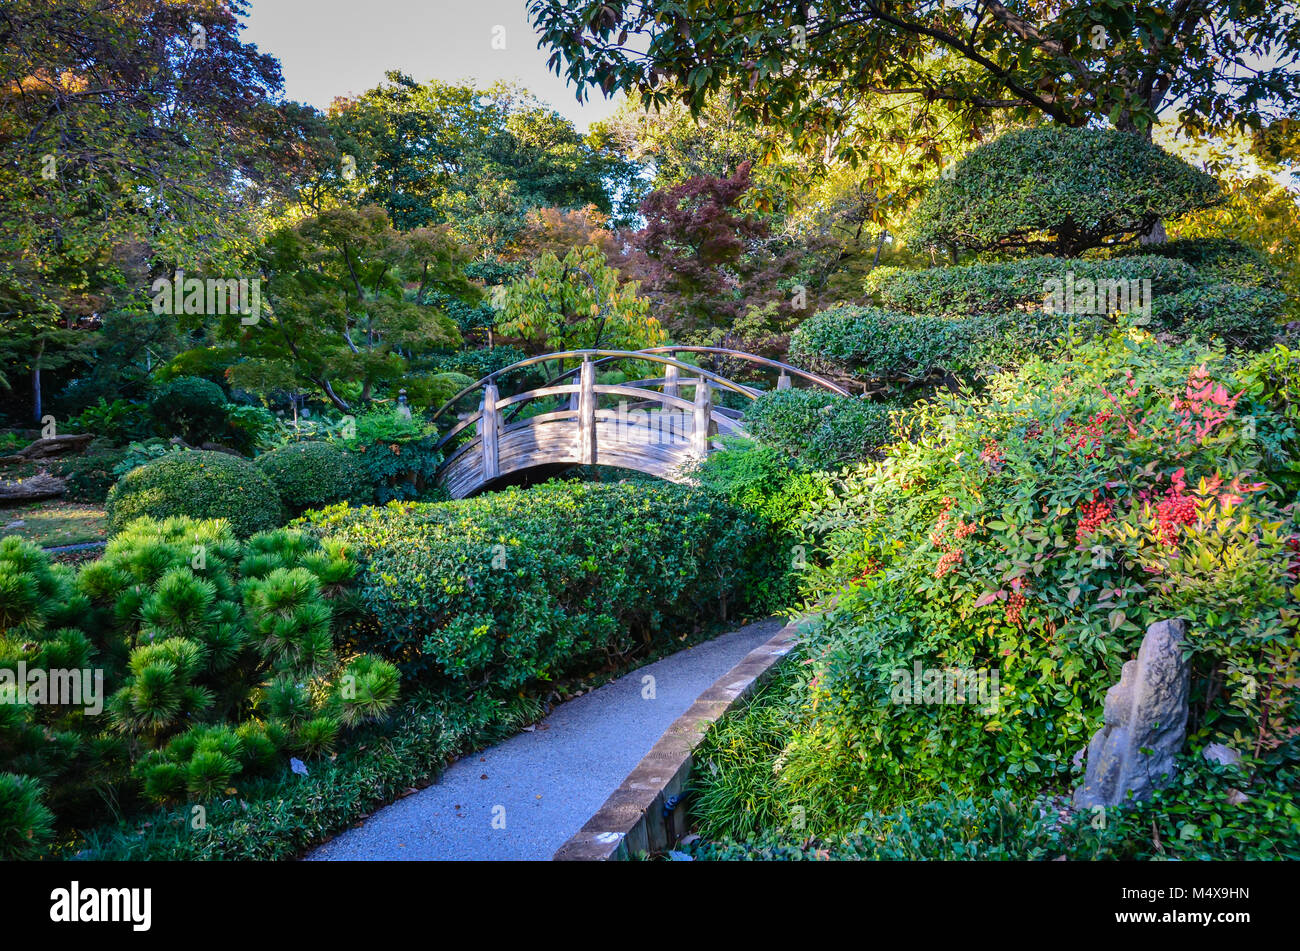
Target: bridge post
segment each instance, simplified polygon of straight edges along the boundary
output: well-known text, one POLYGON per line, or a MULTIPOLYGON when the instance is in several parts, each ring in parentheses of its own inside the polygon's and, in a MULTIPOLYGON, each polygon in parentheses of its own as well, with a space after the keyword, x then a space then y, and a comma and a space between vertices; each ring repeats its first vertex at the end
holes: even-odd
POLYGON ((666 396, 679 397, 678 380, 678 368, 674 365, 669 364, 664 366, 665 380, 662 391, 666 396))
POLYGON ((579 412, 578 455, 584 465, 596 465, 596 415, 595 364, 588 358, 584 358, 580 371, 579 412))
POLYGON ((478 426, 482 455, 482 473, 485 481, 497 478, 499 474, 499 432, 500 416, 496 406, 499 391, 495 384, 490 383, 485 386, 480 420, 478 426))
POLYGON ((696 383, 694 406, 693 453, 697 458, 702 459, 708 454, 710 443, 710 427, 712 419, 712 407, 711 388, 709 382, 701 376, 696 383))
POLYGON ((792 385, 792 381, 789 375, 783 370, 782 370, 778 378, 777 385, 777 391, 790 389, 792 385))

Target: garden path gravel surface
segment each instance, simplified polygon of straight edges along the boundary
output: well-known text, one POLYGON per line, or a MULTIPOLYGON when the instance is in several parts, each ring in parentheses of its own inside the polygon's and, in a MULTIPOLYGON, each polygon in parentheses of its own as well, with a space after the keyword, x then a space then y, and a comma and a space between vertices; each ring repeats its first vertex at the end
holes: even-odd
POLYGON ((673 654, 558 706, 536 726, 486 750, 462 758, 447 768, 436 783, 384 808, 309 854, 307 860, 546 860, 593 815, 666 730, 708 687, 783 627, 782 619, 771 617, 673 654), (654 699, 643 699, 647 676, 653 677, 654 699))

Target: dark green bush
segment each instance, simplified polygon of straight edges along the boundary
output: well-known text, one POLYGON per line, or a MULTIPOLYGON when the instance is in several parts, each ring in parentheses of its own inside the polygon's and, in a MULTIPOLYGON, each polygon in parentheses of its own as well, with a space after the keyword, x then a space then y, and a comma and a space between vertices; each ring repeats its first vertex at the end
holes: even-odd
POLYGON ((772 545, 768 527, 756 516, 733 508, 709 492, 676 485, 551 483, 527 491, 511 490, 453 503, 391 505, 385 508, 327 509, 305 517, 315 530, 353 546, 365 564, 359 594, 369 619, 357 638, 365 648, 402 662, 410 672, 431 673, 508 692, 533 681, 617 658, 744 613, 749 582, 769 572, 774 560, 786 557, 772 545))
POLYGON ((1100 316, 1057 314, 1040 311, 1011 311, 993 315, 981 314, 965 318, 948 318, 926 315, 915 316, 873 307, 842 305, 818 312, 802 324, 791 337, 790 355, 807 368, 833 375, 846 374, 873 384, 923 381, 935 374, 980 375, 1018 366, 1034 356, 1050 356, 1097 335, 1107 324, 1100 316))
POLYGON ((72 432, 87 432, 120 445, 133 440, 147 438, 152 430, 152 420, 148 407, 122 399, 116 399, 109 403, 101 396, 96 403, 86 407, 81 413, 69 419, 67 428, 72 432))
POLYGON ((345 501, 358 502, 370 500, 371 491, 365 480, 365 474, 350 454, 335 446, 324 442, 301 442, 283 446, 258 457, 254 463, 271 480, 283 502, 294 516, 306 510, 345 501))
POLYGON ((1137 135, 1111 130, 1047 126, 1010 132, 972 151, 929 188, 904 230, 904 237, 912 246, 983 251, 997 249, 1041 249, 1067 256, 1148 231, 1156 222, 1209 206, 1220 200, 1222 190, 1214 178, 1137 135))
POLYGON ((40 858, 54 833, 53 815, 41 800, 42 786, 30 777, 0 772, 0 860, 30 860, 40 858))
POLYGON ((102 504, 118 477, 114 470, 126 456, 126 450, 92 444, 85 454, 67 460, 61 464, 61 475, 67 482, 64 496, 68 501, 102 504))
POLYGON ((263 472, 250 462, 225 453, 205 451, 187 451, 168 455, 126 473, 108 493, 106 507, 110 534, 118 533, 133 519, 144 516, 160 519, 182 515, 203 519, 227 519, 236 533, 243 537, 282 524, 282 506, 275 487, 263 472))
POLYGON ((1189 288, 1179 293, 1156 298, 1152 308, 1152 327, 1182 337, 1194 337, 1206 341, 1216 340, 1236 349, 1258 350, 1268 346, 1278 334, 1286 298, 1281 292, 1262 288, 1224 284, 1189 288))
POLYGON ((867 458, 890 441, 890 406, 862 398, 846 397, 819 389, 792 389, 765 393, 749 407, 744 418, 745 427, 751 436, 761 442, 779 449, 814 469, 830 469, 867 458))
POLYGON ((1155 255, 1138 255, 1107 259, 1071 259, 1041 256, 1014 261, 919 269, 877 268, 870 273, 864 287, 882 308, 907 314, 952 317, 995 314, 1018 309, 1041 310, 1048 293, 1048 281, 1115 281, 1149 281, 1152 296, 1176 293, 1202 283, 1202 276, 1187 263, 1155 255))
POLYGON ((1257 287, 1276 290, 1280 284, 1280 276, 1265 253, 1234 239, 1205 237, 1178 239, 1159 244, 1143 245, 1123 249, 1116 253, 1124 256, 1137 255, 1147 256, 1156 255, 1184 262, 1195 268, 1201 280, 1210 283, 1229 283, 1247 287, 1257 287))
POLYGON ((161 385, 150 400, 150 411, 159 426, 165 434, 182 436, 187 442, 196 445, 216 438, 224 429, 228 412, 227 402, 221 386, 199 377, 181 376, 161 385))

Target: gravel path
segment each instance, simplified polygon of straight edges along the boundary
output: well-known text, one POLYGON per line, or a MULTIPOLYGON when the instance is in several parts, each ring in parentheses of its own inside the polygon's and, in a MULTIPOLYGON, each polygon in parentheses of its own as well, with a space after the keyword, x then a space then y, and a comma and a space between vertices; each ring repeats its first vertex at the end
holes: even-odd
POLYGON ((485 751, 464 758, 448 767, 436 784, 384 808, 308 855, 310 860, 549 860, 554 851, 582 827, 667 729, 710 685, 783 627, 778 618, 758 622, 664 658, 561 705, 535 727, 485 751), (654 699, 642 698, 649 686, 646 677, 653 677, 654 699))

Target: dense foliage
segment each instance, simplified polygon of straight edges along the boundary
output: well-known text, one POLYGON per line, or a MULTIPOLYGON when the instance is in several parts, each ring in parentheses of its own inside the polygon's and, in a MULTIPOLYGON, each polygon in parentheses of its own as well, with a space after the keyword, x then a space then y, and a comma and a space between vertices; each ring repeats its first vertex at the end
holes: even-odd
POLYGON ((384 716, 398 696, 396 668, 377 658, 344 651, 335 636, 336 618, 347 613, 345 589, 356 568, 343 546, 283 528, 240 541, 225 522, 174 518, 163 521, 138 519, 111 540, 103 558, 75 569, 52 564, 42 551, 11 536, 0 543, 0 665, 11 674, 22 664, 47 676, 63 671, 99 672, 104 693, 45 703, 5 703, 0 729, 0 843, 5 857, 29 855, 15 839, 30 838, 33 849, 48 839, 52 817, 33 792, 37 781, 62 822, 100 818, 105 799, 129 807, 142 797, 162 802, 207 803, 236 783, 285 770, 289 752, 307 758, 331 752, 349 729, 384 716))
POLYGON ((971 151, 935 182, 913 214, 905 236, 917 245, 978 251, 1025 248, 1050 250, 1069 257, 1117 239, 1148 233, 1159 221, 1206 207, 1220 198, 1220 189, 1214 178, 1137 135, 1105 130, 1048 126, 1009 133, 971 151))
POLYGON ((282 524, 282 505, 275 486, 258 467, 247 461, 225 453, 210 451, 183 451, 169 454, 125 473, 109 492, 105 504, 110 533, 120 532, 134 519, 144 516, 160 519, 183 515, 204 519, 225 518, 238 536, 244 537, 282 524))
POLYGON ((820 389, 791 389, 764 393, 747 411, 745 417, 746 431, 756 439, 781 450, 810 467, 818 469, 833 469, 840 465, 858 461, 874 453, 890 441, 890 408, 887 404, 843 396, 820 389))
POLYGON ((1087 838, 1103 855, 1144 855, 1143 822, 1183 824, 1214 854, 1237 854, 1239 848, 1294 854, 1294 838, 1271 818, 1287 801, 1266 791, 1293 783, 1297 763, 1292 539, 1295 534, 1295 387, 1289 350, 1272 351, 1239 368, 1218 353, 1118 338, 1089 345, 1068 361, 1031 361, 1020 371, 994 377, 983 394, 932 398, 913 407, 909 429, 881 461, 846 471, 802 526, 820 540, 823 562, 813 565, 805 587, 814 598, 836 593, 835 605, 805 636, 806 679, 790 688, 790 699, 755 723, 755 738, 721 749, 739 778, 718 783, 716 798, 762 783, 765 813, 728 807, 709 811, 712 833, 743 836, 783 827, 796 806, 813 834, 837 835, 853 831, 866 810, 886 815, 909 802, 1007 789, 1019 797, 1066 793, 1079 777, 1076 756, 1100 722, 1102 698, 1150 623, 1169 616, 1187 619, 1194 679, 1188 756, 1196 760, 1211 740, 1232 745, 1264 801, 1247 806, 1240 823, 1257 826, 1255 839, 1235 845, 1232 832, 1200 830, 1207 808, 1221 812, 1232 785, 1205 781, 1205 770, 1189 765, 1179 788, 1132 817, 1121 812, 1109 845, 1087 838), (897 695, 898 673, 922 670, 961 675, 961 699, 919 703, 897 695))
POLYGON ((298 515, 306 510, 345 501, 369 501, 372 489, 365 481, 364 473, 350 454, 328 443, 309 441, 288 444, 259 456, 254 463, 270 479, 283 503, 292 515, 298 515))
POLYGON ((673 485, 553 483, 527 491, 510 490, 452 504, 392 504, 385 508, 331 508, 307 516, 316 532, 354 547, 363 564, 358 593, 369 618, 357 632, 359 642, 402 664, 405 670, 508 690, 579 667, 610 661, 756 609, 748 587, 784 555, 771 542, 765 522, 706 493, 673 485))

